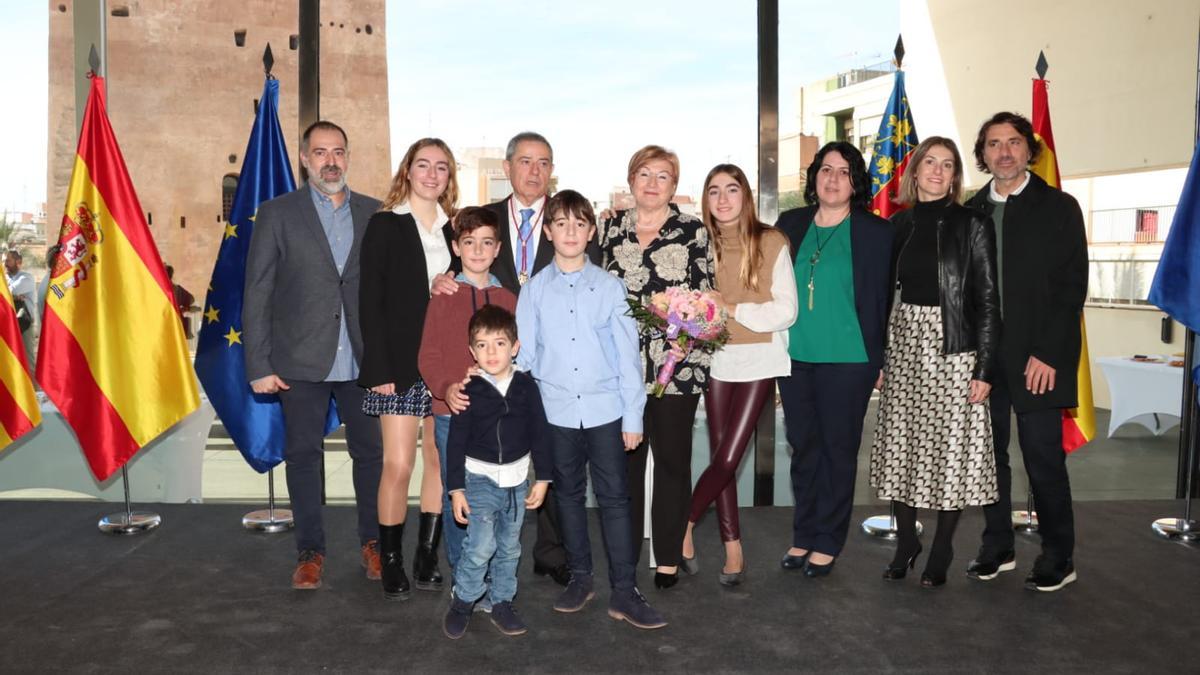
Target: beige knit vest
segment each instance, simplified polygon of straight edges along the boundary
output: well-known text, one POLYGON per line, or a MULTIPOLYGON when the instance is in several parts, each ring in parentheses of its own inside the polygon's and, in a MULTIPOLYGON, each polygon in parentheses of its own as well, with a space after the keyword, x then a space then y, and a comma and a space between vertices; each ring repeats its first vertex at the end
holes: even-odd
MULTIPOLYGON (((758 289, 753 291, 743 285, 739 277, 744 251, 734 228, 723 228, 720 233, 721 257, 716 270, 716 286, 727 303, 760 303, 772 300, 772 272, 780 254, 787 248, 787 237, 772 228, 767 228, 761 237, 760 246, 763 254, 758 272, 758 289)), ((729 344, 771 343, 772 334, 753 332, 730 316, 726 325, 731 334, 729 344)))

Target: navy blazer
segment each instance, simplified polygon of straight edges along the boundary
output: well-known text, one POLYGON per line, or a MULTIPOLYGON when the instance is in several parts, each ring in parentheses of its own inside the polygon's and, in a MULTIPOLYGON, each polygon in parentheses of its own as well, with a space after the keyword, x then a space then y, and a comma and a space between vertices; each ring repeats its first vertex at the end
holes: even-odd
MULTIPOLYGON (((851 244, 855 305, 869 365, 882 369, 887 331, 887 320, 894 286, 892 265, 893 227, 889 222, 856 206, 851 212, 851 244)), ((788 236, 793 261, 818 209, 815 205, 787 211, 780 215, 775 227, 788 236)))

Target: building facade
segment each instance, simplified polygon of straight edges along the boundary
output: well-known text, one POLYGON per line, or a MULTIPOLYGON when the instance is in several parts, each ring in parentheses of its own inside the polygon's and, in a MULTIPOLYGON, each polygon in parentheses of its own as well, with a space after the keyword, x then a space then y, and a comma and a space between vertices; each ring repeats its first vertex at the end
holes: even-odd
MULTIPOLYGON (((107 3, 107 109, 139 198, 163 260, 176 268, 176 281, 203 300, 263 84, 263 53, 269 42, 275 59, 273 74, 280 82, 279 114, 297 181, 299 177, 298 68, 298 3, 227 0, 182 3, 163 0, 107 3)), ((382 197, 391 177, 384 0, 327 0, 321 3, 320 116, 336 122, 348 131, 351 153, 349 183, 354 190, 382 197)), ((86 74, 74 72, 73 2, 65 0, 49 4, 49 128, 47 186, 49 239, 56 238, 77 143, 74 79, 86 74)))

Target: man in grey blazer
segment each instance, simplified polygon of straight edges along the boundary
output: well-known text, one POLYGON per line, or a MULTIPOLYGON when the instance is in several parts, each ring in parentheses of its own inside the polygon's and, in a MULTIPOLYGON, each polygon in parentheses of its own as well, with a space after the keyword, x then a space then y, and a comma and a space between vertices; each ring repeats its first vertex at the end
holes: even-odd
POLYGON ((300 147, 301 163, 308 173, 307 186, 259 205, 247 259, 243 315, 246 373, 256 394, 279 394, 284 416, 286 477, 293 511, 299 560, 291 581, 294 589, 320 588, 326 547, 321 510, 322 439, 331 395, 346 426, 347 445, 352 459, 362 563, 369 579, 379 579, 377 493, 382 465, 382 445, 378 421, 362 413, 363 390, 356 382, 363 348, 358 315, 360 245, 369 217, 380 207, 376 199, 350 191, 346 185, 349 151, 346 133, 332 122, 318 121, 305 130, 300 147))

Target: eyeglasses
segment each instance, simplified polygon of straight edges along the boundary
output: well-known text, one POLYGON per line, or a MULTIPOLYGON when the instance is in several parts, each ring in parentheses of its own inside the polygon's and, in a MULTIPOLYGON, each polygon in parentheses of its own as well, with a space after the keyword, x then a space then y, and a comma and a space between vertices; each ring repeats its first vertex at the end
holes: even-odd
POLYGON ((644 168, 637 171, 635 175, 635 180, 642 183, 656 182, 662 184, 670 184, 675 179, 671 174, 665 171, 654 172, 644 168))

